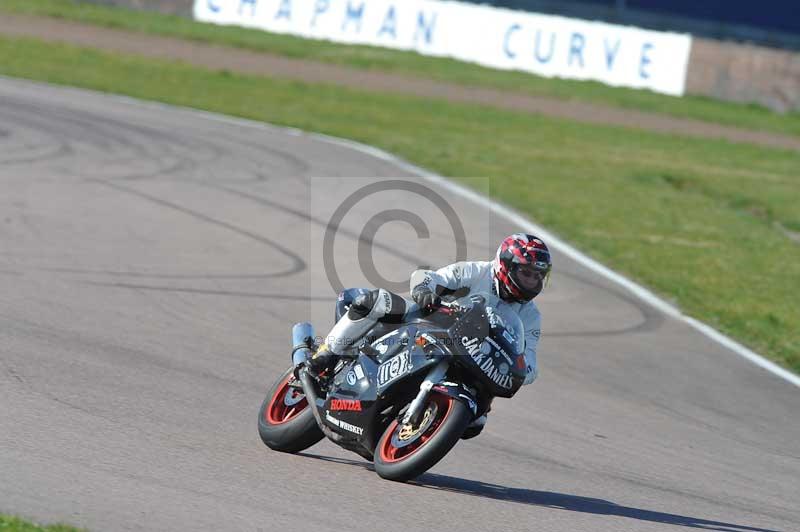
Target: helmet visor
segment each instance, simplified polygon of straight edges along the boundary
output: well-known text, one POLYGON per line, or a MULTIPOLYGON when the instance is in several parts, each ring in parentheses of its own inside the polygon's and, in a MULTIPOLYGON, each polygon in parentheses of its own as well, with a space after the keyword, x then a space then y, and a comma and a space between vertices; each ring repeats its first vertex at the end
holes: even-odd
POLYGON ((544 263, 538 263, 536 264, 516 264, 511 273, 514 283, 525 293, 539 292, 546 284, 549 278, 551 269, 550 264, 544 263))

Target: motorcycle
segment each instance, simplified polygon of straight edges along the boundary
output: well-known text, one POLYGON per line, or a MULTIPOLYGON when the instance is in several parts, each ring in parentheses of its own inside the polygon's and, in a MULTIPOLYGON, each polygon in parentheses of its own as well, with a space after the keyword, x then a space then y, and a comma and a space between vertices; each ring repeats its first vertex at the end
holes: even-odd
MULTIPOLYGON (((413 479, 431 468, 453 448, 472 421, 487 412, 494 397, 511 398, 518 390, 525 379, 524 330, 518 316, 491 294, 473 294, 442 305, 439 309, 427 315, 414 310, 399 324, 379 322, 358 345, 350 346, 338 360, 335 367, 315 379, 304 365, 316 348, 313 327, 308 323, 297 323, 293 329, 293 364, 270 389, 260 408, 258 421, 260 438, 270 449, 296 454, 325 438, 375 463, 373 468, 382 478, 402 482, 413 479)), ((335 315, 336 321, 346 312, 352 302, 364 289, 348 289, 340 294, 335 315)))

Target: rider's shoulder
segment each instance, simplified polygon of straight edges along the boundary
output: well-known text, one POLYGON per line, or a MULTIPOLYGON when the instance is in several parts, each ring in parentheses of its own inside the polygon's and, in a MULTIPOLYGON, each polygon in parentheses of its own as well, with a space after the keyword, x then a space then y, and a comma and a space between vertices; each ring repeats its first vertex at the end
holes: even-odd
POLYGON ((452 268, 456 267, 465 268, 479 268, 487 266, 491 266, 491 261, 459 261, 446 266, 452 268))
POLYGON ((534 301, 529 301, 522 305, 520 310, 520 314, 530 319, 539 319, 541 315, 540 311, 537 305, 534 301))
POLYGON ((471 278, 491 268, 491 262, 479 261, 459 261, 446 266, 444 269, 458 277, 471 278))
POLYGON ((490 272, 492 267, 492 261, 463 261, 458 263, 465 272, 469 272, 472 276, 476 276, 482 274, 490 272))

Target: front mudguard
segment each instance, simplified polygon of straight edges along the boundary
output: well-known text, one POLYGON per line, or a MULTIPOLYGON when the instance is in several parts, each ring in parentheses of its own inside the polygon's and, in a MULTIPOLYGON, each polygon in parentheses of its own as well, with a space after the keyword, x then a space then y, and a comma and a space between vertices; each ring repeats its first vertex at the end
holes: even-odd
POLYGON ((434 393, 440 393, 451 397, 461 402, 469 409, 472 414, 473 418, 477 417, 478 411, 478 400, 471 391, 466 388, 463 384, 446 381, 442 381, 434 385, 431 390, 434 393))

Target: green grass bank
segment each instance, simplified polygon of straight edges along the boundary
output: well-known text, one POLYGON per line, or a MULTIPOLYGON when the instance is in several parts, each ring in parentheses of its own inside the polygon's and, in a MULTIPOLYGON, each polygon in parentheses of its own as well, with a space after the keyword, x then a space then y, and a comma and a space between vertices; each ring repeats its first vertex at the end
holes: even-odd
POLYGON ((700 140, 507 112, 492 108, 457 104, 205 70, 178 63, 145 59, 31 40, 0 38, 0 74, 77 86, 192 107, 340 136, 375 145, 447 176, 485 176, 491 178, 491 195, 547 226, 604 263, 654 289, 689 313, 800 373, 800 246, 795 239, 800 229, 800 153, 711 140, 700 140))
POLYGON ((376 70, 461 84, 487 87, 567 100, 575 100, 689 118, 722 124, 800 136, 800 114, 779 115, 763 107, 722 102, 700 97, 678 98, 645 91, 611 87, 598 83, 543 78, 525 73, 494 70, 453 60, 427 57, 412 53, 373 47, 343 45, 235 27, 225 27, 201 23, 175 16, 103 6, 74 0, 0 0, 0 12, 47 16, 111 27, 243 48, 296 58, 350 66, 356 68, 376 70))
POLYGON ((38 525, 20 518, 12 516, 0 514, 0 532, 81 532, 81 530, 64 524, 45 525, 38 525))

